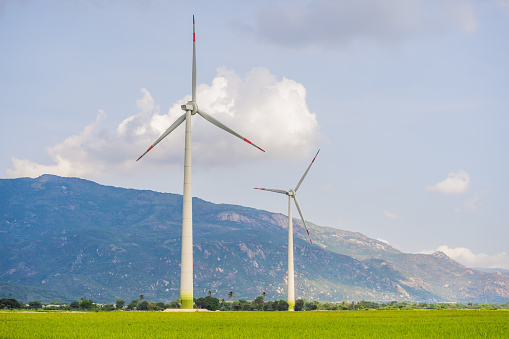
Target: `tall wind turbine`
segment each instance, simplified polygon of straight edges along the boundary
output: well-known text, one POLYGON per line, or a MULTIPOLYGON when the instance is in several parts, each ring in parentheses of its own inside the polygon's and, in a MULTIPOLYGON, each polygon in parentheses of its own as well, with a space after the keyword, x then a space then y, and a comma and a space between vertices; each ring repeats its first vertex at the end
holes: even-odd
POLYGON ((191 168, 191 117, 197 113, 209 122, 243 140, 264 152, 265 151, 250 141, 217 120, 199 108, 196 102, 196 57, 195 34, 195 20, 193 14, 193 50, 192 73, 192 100, 181 106, 181 110, 186 111, 136 160, 139 160, 148 152, 182 123, 186 120, 185 142, 184 177, 182 237, 181 270, 180 299, 182 309, 193 309, 193 252, 192 229, 192 191, 191 168))
POLYGON ((292 197, 295 202, 295 204, 302 220, 308 235, 311 245, 312 242, 306 223, 296 197, 296 193, 311 167, 315 160, 320 150, 318 151, 302 177, 295 188, 288 191, 278 189, 258 188, 254 188, 256 189, 274 192, 278 193, 285 194, 289 197, 288 204, 288 298, 289 310, 293 312, 295 304, 294 267, 294 259, 293 236, 292 207, 292 197))

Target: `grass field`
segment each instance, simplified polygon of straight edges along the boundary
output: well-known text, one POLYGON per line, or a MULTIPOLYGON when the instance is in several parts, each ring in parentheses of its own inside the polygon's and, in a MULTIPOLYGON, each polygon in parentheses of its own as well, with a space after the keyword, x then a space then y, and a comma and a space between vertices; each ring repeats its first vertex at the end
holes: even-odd
POLYGON ((90 312, 76 313, 54 312, 0 312, 0 338, 140 338, 144 337, 153 338, 274 338, 319 338, 336 337, 407 338, 509 338, 509 311, 457 310, 425 311, 324 311, 296 312, 213 312, 191 313, 135 312, 90 312))

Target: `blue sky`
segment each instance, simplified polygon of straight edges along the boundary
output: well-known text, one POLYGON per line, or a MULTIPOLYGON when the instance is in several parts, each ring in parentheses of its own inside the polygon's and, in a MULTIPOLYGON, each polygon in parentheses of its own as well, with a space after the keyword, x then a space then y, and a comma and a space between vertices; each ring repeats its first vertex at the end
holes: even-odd
POLYGON ((196 15, 198 106, 266 150, 264 154, 194 115, 193 119, 193 195, 212 202, 237 204, 287 214, 287 203, 283 196, 252 190, 256 187, 293 189, 319 147, 320 154, 299 191, 299 201, 306 219, 319 225, 359 232, 386 241, 404 252, 443 251, 468 266, 509 268, 509 208, 509 161, 507 155, 509 120, 509 44, 509 0, 396 1, 392 0, 224 1, 219 5, 204 1, 5 1, 0 1, 0 59, 1 139, 0 160, 1 178, 36 177, 44 173, 85 178, 102 184, 182 194, 184 137, 182 125, 139 162, 134 161, 181 113, 180 104, 188 100, 191 90, 192 15, 196 15))

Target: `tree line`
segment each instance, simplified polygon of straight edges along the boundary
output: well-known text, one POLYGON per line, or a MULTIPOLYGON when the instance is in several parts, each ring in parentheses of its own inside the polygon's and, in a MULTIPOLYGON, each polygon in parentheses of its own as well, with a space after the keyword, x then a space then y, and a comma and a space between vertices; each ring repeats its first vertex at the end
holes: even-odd
MULTIPOLYGON (((405 310, 426 309, 430 310, 453 309, 484 309, 488 310, 509 309, 509 302, 504 304, 478 303, 437 303, 415 302, 400 302, 396 301, 382 302, 365 301, 351 302, 345 301, 336 303, 330 302, 308 301, 304 299, 297 299, 295 305, 295 311, 333 310, 352 311, 379 310, 405 310)), ((38 310, 42 309, 49 310, 113 311, 118 310, 130 311, 134 310, 143 311, 158 311, 181 308, 177 299, 169 303, 159 302, 150 302, 145 299, 143 294, 127 303, 122 299, 110 304, 95 303, 92 299, 81 298, 81 300, 69 303, 43 303, 39 301, 31 301, 27 304, 12 298, 0 298, 0 310, 10 310, 23 309, 38 310)), ((230 300, 214 298, 209 290, 209 296, 194 298, 194 308, 199 309, 205 309, 213 311, 287 311, 289 307, 287 300, 271 300, 265 301, 265 293, 251 301, 244 299, 236 299, 232 291, 228 296, 230 300)))

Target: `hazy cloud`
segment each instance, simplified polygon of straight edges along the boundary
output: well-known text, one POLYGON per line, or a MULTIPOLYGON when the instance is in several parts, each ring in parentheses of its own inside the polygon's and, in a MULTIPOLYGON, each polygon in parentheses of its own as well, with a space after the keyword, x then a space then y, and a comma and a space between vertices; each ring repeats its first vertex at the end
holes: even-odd
POLYGON ((387 211, 386 212, 385 210, 384 215, 387 217, 394 220, 398 220, 401 218, 398 215, 391 213, 387 211))
POLYGON ((431 192, 437 192, 445 194, 461 194, 466 192, 469 186, 470 180, 469 174, 462 170, 460 170, 455 172, 449 173, 448 177, 444 180, 432 186, 426 186, 424 190, 431 192))
POLYGON ((493 255, 489 255, 484 253, 474 254, 470 249, 462 247, 450 248, 446 245, 442 245, 435 250, 428 251, 430 250, 419 252, 425 254, 430 254, 436 251, 441 251, 453 259, 466 266, 471 268, 475 267, 484 268, 496 268, 509 269, 509 253, 503 252, 493 255))
POLYGON ((474 194, 471 198, 467 200, 461 208, 456 208, 455 211, 458 214, 463 212, 464 211, 468 211, 475 212, 480 201, 480 198, 478 194, 474 194))
POLYGON ((509 11, 509 0, 496 0, 496 3, 499 8, 509 11))
POLYGON ((477 27, 473 5, 470 0, 451 0, 447 1, 433 0, 409 0, 405 1, 393 0, 380 1, 376 0, 313 0, 309 1, 289 1, 282 3, 272 3, 264 5, 258 12, 255 30, 257 35, 262 39, 276 43, 295 47, 304 46, 322 46, 327 48, 344 45, 359 40, 364 41, 391 42, 403 40, 417 36, 423 36, 431 34, 440 34, 451 29, 457 29, 467 32, 474 31, 477 27))
MULTIPOLYGON (((201 84, 197 89, 197 100, 200 108, 267 151, 264 153, 195 115, 192 120, 192 142, 193 162, 213 166, 223 166, 258 159, 307 157, 310 150, 314 149, 319 127, 315 115, 309 111, 306 102, 306 91, 303 85, 292 80, 284 78, 278 81, 266 68, 255 68, 244 78, 227 69, 220 69, 211 84, 201 84)), ((188 101, 190 97, 183 98, 173 105, 166 114, 159 114, 159 108, 147 89, 142 89, 142 97, 137 101, 138 113, 125 119, 113 130, 105 127, 103 121, 106 116, 101 110, 94 124, 86 126, 80 134, 71 136, 58 145, 47 148, 47 152, 53 162, 49 165, 39 164, 26 159, 12 159, 13 168, 6 171, 10 177, 30 176, 35 177, 45 173, 67 176, 97 177, 117 171, 132 171, 136 160, 183 112, 179 106, 188 101)), ((158 163, 180 164, 183 160, 185 122, 142 159, 148 165, 158 163)))
POLYGON ((330 183, 320 186, 320 189, 323 191, 328 191, 332 190, 332 185, 333 184, 330 183))

